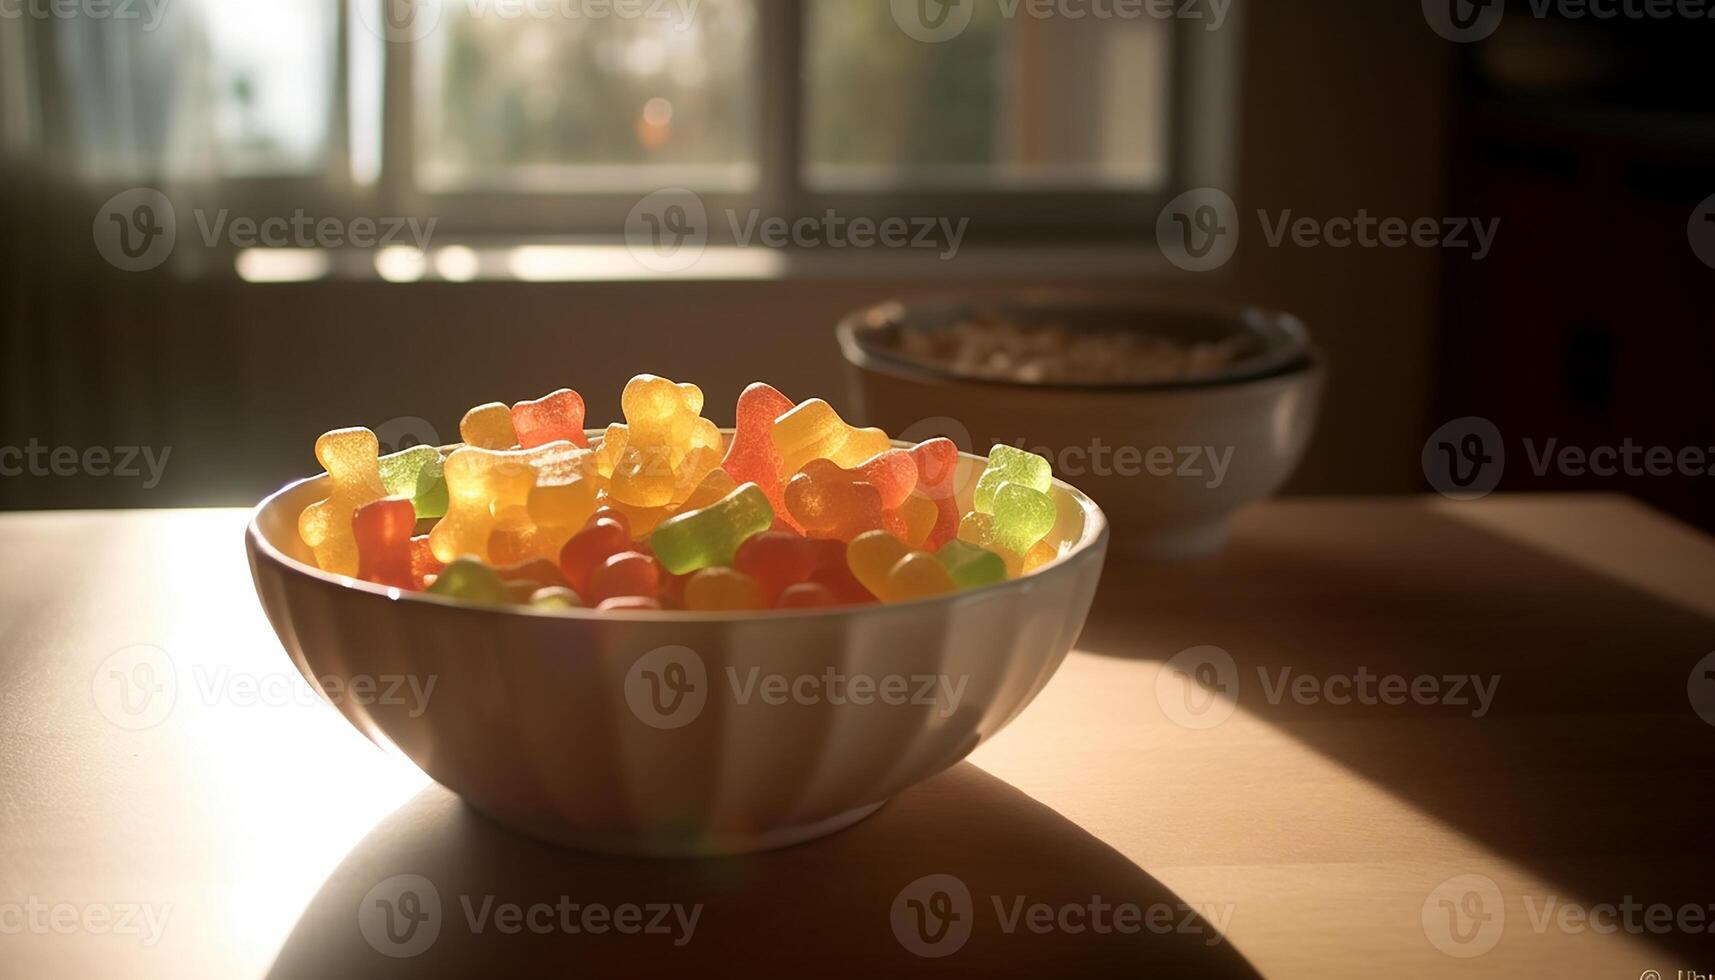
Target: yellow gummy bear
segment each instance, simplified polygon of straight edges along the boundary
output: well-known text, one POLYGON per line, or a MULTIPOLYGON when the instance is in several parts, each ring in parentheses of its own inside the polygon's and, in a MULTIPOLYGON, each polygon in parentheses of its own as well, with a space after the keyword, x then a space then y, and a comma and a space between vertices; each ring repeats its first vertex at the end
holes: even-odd
POLYGON ((825 458, 844 468, 852 468, 893 447, 885 431, 874 428, 858 428, 848 425, 827 402, 821 399, 810 399, 775 420, 771 434, 782 459, 781 478, 788 479, 812 459, 825 458))
POLYGON ((495 402, 473 407, 460 421, 460 433, 462 441, 468 446, 494 450, 505 450, 515 448, 519 442, 512 420, 510 408, 503 404, 495 402))
POLYGON ((498 528, 521 539, 526 537, 529 524, 528 498, 537 481, 532 461, 569 449, 570 442, 556 441, 534 449, 506 451, 463 446, 448 456, 443 467, 449 497, 447 513, 430 533, 430 548, 439 561, 448 562, 470 555, 493 563, 489 538, 498 528))
POLYGON ((331 485, 330 496, 306 507, 299 519, 300 536, 313 551, 319 568, 335 574, 355 576, 358 569, 358 554, 351 524, 357 509, 386 496, 379 470, 379 443, 375 434, 366 428, 357 427, 330 431, 319 437, 314 448, 317 459, 326 471, 331 485))

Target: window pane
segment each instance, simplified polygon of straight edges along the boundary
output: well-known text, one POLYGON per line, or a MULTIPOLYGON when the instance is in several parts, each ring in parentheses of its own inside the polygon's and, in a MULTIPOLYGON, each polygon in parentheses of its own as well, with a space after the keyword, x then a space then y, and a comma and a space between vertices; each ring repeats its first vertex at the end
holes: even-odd
MULTIPOLYGON (((811 0, 808 30, 807 176, 818 189, 860 189, 865 187, 1151 189, 1166 183, 1169 115, 1169 25, 1154 18, 1034 17, 1028 4, 975 1, 969 24, 952 39, 931 43, 911 37, 894 16, 908 4, 811 0)), ((960 6, 940 0, 920 0, 927 10, 960 6)))
POLYGON ((66 123, 80 166, 91 176, 225 177, 319 173, 325 164, 335 62, 335 5, 328 2, 281 4, 274 0, 178 0, 138 17, 78 17, 56 22, 56 42, 72 112, 66 123))
POLYGON ((646 16, 571 17, 579 5, 446 4, 443 23, 419 44, 419 179, 431 189, 606 190, 680 183, 709 188, 747 187, 754 183, 756 128, 754 116, 755 15, 752 0, 700 0, 686 19, 679 4, 643 4, 646 16), (503 8, 524 11, 520 16, 498 16, 503 8))

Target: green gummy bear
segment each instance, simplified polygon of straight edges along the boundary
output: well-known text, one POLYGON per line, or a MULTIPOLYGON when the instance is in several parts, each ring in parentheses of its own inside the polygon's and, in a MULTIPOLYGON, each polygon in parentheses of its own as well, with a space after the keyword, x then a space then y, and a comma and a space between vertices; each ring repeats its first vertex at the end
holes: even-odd
POLYGON ((936 554, 936 558, 945 568, 959 589, 969 589, 1006 581, 1007 571, 1004 560, 992 551, 954 538, 947 542, 936 554))
POLYGON ((738 547, 751 536, 768 530, 774 522, 774 512, 764 492, 755 483, 746 483, 715 503, 704 508, 679 514, 662 522, 651 535, 651 546, 657 560, 670 574, 681 575, 704 568, 731 565, 738 547))
POLYGON ((478 559, 465 557, 458 559, 444 567, 427 591, 434 594, 458 598, 477 603, 500 605, 509 603, 510 598, 504 584, 492 569, 478 559))
POLYGON ((994 494, 992 503, 996 543, 1018 555, 1022 555, 1051 531, 1057 519, 1057 511, 1053 500, 1048 494, 1030 487, 1007 482, 1001 484, 994 494))
POLYGON ((1027 451, 998 443, 991 449, 985 469, 979 478, 974 491, 973 508, 980 513, 995 513, 993 509, 995 497, 1002 483, 1011 483, 1047 494, 1052 485, 1052 472, 1050 462, 1045 458, 1027 451))
POLYGON ((389 496, 404 496, 411 498, 418 519, 445 517, 448 506, 448 493, 443 474, 443 460, 439 451, 433 446, 418 445, 394 454, 381 457, 378 461, 382 482, 389 496))

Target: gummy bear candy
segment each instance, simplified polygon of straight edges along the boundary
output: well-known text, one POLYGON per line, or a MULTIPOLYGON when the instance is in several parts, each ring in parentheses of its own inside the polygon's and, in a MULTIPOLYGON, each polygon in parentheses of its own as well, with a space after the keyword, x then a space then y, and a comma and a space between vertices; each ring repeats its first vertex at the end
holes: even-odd
POLYGON ((847 563, 854 576, 871 593, 884 600, 892 598, 888 575, 893 567, 910 551, 897 537, 885 531, 877 530, 858 535, 847 546, 847 563))
POLYGON ((917 464, 909 451, 901 449, 889 449, 863 462, 856 467, 860 479, 875 487, 880 496, 882 509, 891 510, 899 508, 916 487, 918 479, 917 464))
POLYGON ((793 409, 794 403, 785 395, 765 383, 757 382, 744 389, 737 402, 735 433, 721 467, 738 483, 753 482, 761 488, 778 516, 785 514, 784 493, 785 478, 780 452, 774 442, 773 431, 775 420, 793 409))
POLYGON ((448 512, 429 534, 434 554, 445 563, 466 556, 505 562, 508 557, 529 556, 528 532, 533 529, 526 503, 535 484, 536 472, 530 461, 566 448, 564 443, 554 443, 531 450, 499 451, 466 446, 453 451, 444 462, 444 473, 449 495, 448 512), (495 557, 491 549, 492 537, 496 531, 512 535, 513 553, 495 557))
POLYGON ((327 472, 331 488, 329 497, 310 505, 299 515, 299 532, 303 540, 314 552, 317 564, 322 570, 351 577, 358 572, 359 556, 352 530, 352 520, 358 508, 386 496, 378 468, 379 443, 375 434, 366 428, 348 428, 331 431, 317 439, 315 451, 318 460, 327 472))
POLYGON ((561 551, 559 558, 560 568, 570 586, 582 596, 589 597, 589 579, 594 570, 610 556, 632 549, 632 539, 628 527, 620 521, 607 517, 597 517, 570 539, 561 551))
POLYGON ((734 554, 733 567, 751 577, 761 589, 765 603, 772 604, 783 591, 794 585, 808 582, 819 570, 845 570, 845 544, 836 540, 805 538, 791 532, 770 530, 747 539, 734 554))
POLYGON ((773 511, 761 489, 754 484, 745 484, 718 502, 699 510, 684 512, 665 521, 656 528, 651 537, 651 545, 662 566, 674 574, 682 574, 715 565, 730 565, 739 546, 750 536, 767 531, 773 523, 773 511))
POLYGON ((444 516, 447 505, 447 494, 443 473, 443 461, 440 452, 433 446, 417 445, 397 453, 381 457, 378 461, 379 474, 388 496, 404 496, 411 500, 417 517, 426 519, 444 516))
POLYGON ((1057 512, 1052 499, 1046 493, 1010 482, 1002 482, 994 493, 990 505, 994 523, 994 541, 1009 551, 1022 555, 1052 530, 1057 518, 1057 512))
POLYGON ((400 495, 374 501, 358 508, 352 522, 352 530, 359 556, 358 579, 400 589, 416 589, 418 585, 413 569, 411 540, 417 517, 410 500, 400 495))
POLYGON ((583 608, 584 604, 578 594, 569 588, 559 587, 544 587, 532 593, 527 604, 537 609, 556 610, 583 608))
POLYGON ((600 479, 595 472, 592 451, 585 449, 566 449, 531 461, 535 474, 535 482, 527 497, 526 508, 530 519, 538 529, 538 548, 543 555, 556 555, 573 534, 587 523, 597 507, 600 479))
POLYGON ((568 441, 579 447, 588 447, 588 440, 584 430, 585 404, 583 399, 576 391, 562 388, 539 399, 519 402, 511 407, 510 416, 519 447, 528 449, 558 440, 568 441))
POLYGON ((781 475, 789 479, 813 459, 827 459, 844 468, 853 467, 891 448, 891 441, 881 429, 853 427, 844 422, 828 403, 821 399, 810 399, 779 417, 774 423, 772 436, 781 458, 781 475))
POLYGON ((733 611, 763 609, 764 605, 761 590, 756 581, 743 573, 728 567, 708 567, 691 574, 685 585, 684 594, 684 608, 697 611, 733 611))
POLYGON ((511 410, 501 403, 495 402, 473 407, 460 422, 461 439, 467 446, 493 450, 505 450, 515 448, 519 441, 513 424, 511 410))
POLYGON ((817 458, 809 461, 788 483, 785 494, 788 510, 797 524, 810 536, 848 540, 866 531, 884 527, 880 493, 871 485, 861 479, 856 471, 843 469, 830 460, 817 458))
POLYGON ((817 582, 808 581, 791 585, 782 592, 772 605, 775 609, 817 608, 837 606, 843 604, 837 595, 828 587, 817 582))
POLYGON ((590 600, 601 604, 610 599, 625 597, 643 597, 655 599, 660 587, 660 569, 655 559, 641 552, 625 551, 610 556, 590 572, 587 590, 580 593, 590 600))
POLYGON ((910 547, 916 549, 925 549, 940 519, 940 512, 935 502, 919 491, 914 490, 896 510, 884 513, 884 521, 888 529, 910 547))
POLYGON ((973 544, 956 539, 948 542, 936 553, 936 557, 947 570, 951 578, 960 589, 970 589, 1005 581, 1007 577, 1006 563, 999 554, 973 544))
POLYGON ((1047 458, 1003 444, 996 444, 991 449, 987 463, 976 485, 972 507, 980 513, 993 513, 992 504, 1000 485, 1008 482, 1046 494, 1052 486, 1051 466, 1047 458))
POLYGON ((437 575, 444 567, 444 563, 435 557, 427 534, 411 537, 410 542, 410 555, 414 588, 421 590, 430 576, 437 575))
POLYGON ((928 597, 957 591, 957 586, 943 565, 925 551, 911 551, 898 561, 888 573, 888 601, 898 601, 928 597))
POLYGON ((961 515, 957 504, 954 483, 958 465, 958 449, 950 439, 936 438, 921 443, 909 450, 918 468, 918 488, 936 507, 936 522, 921 546, 933 552, 956 537, 961 515))
POLYGON ((509 602, 510 596, 504 584, 489 567, 480 561, 472 558, 461 558, 447 564, 426 591, 434 594, 453 597, 484 604, 504 604, 509 602))

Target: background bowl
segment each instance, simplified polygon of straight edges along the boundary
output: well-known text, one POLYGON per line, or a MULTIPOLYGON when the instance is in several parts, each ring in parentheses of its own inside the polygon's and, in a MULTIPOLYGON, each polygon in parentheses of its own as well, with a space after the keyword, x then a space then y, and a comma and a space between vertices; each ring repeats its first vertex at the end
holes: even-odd
MULTIPOLYGON (((789 845, 840 829, 872 813, 891 795, 956 763, 1015 717, 1045 685, 1082 629, 1099 577, 1107 542, 1107 521, 1087 496, 1061 482, 1052 490, 1061 516, 1049 539, 1062 554, 1027 577, 976 590, 904 603, 785 613, 542 612, 486 607, 354 581, 317 570, 296 532, 299 512, 326 493, 324 476, 289 485, 257 506, 245 537, 256 587, 270 621, 300 671, 362 732, 381 746, 395 746, 435 779, 499 822, 537 838, 584 849, 646 857, 734 853, 789 845), (433 687, 423 704, 379 695, 400 677, 433 687)), ((961 460, 962 508, 982 460, 964 455, 961 460)))
POLYGON ((1048 293, 1024 294, 1008 300, 951 297, 911 303, 888 302, 853 313, 837 326, 852 390, 863 422, 913 440, 945 434, 966 449, 985 452, 994 442, 1018 445, 1049 457, 1056 473, 1076 482, 1097 501, 1112 522, 1116 550, 1156 557, 1189 557, 1211 553, 1223 545, 1232 512, 1276 492, 1297 466, 1310 440, 1319 406, 1325 367, 1296 317, 1253 308, 1238 310, 1153 305, 1132 299, 1048 293), (898 349, 902 332, 945 330, 964 319, 983 317, 1146 332, 1187 343, 1240 336, 1244 350, 1220 376, 1190 382, 1069 384, 1004 381, 957 376, 947 367, 912 358, 898 349))

